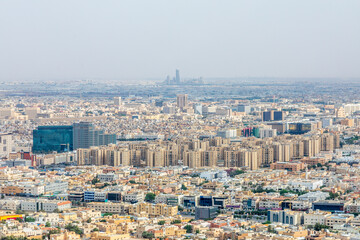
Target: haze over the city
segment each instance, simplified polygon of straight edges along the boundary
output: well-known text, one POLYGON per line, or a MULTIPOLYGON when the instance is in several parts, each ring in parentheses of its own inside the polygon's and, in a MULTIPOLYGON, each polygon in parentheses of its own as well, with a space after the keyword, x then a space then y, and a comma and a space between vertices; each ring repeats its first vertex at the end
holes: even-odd
POLYGON ((184 0, 150 0, 104 1, 82 0, 75 1, 13 0, 0 2, 0 81, 39 81, 92 79, 119 80, 135 83, 146 79, 163 80, 177 68, 182 70, 183 77, 196 77, 201 76, 205 78, 226 77, 247 77, 356 78, 360 77, 359 59, 360 53, 360 0, 339 1, 321 0, 316 1, 266 0, 252 1, 233 0, 225 1, 201 0, 196 1, 184 0))

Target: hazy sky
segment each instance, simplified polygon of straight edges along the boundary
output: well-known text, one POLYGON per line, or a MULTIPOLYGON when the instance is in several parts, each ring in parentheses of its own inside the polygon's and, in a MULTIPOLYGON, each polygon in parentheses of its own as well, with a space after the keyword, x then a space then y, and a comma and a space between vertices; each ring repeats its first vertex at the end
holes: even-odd
POLYGON ((360 0, 183 0, 14 0, 0 0, 0 81, 23 80, 86 79, 119 79, 132 81, 148 78, 165 78, 167 74, 174 75, 175 69, 180 69, 182 76, 189 77, 297 77, 360 77, 360 0))

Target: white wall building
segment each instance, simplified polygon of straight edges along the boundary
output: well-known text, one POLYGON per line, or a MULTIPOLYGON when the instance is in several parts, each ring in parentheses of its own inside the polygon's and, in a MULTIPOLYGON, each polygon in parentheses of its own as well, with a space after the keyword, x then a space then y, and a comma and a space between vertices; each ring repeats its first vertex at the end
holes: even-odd
POLYGON ((124 202, 140 202, 144 201, 144 197, 145 199, 143 192, 135 192, 131 193, 128 193, 124 194, 123 199, 124 202))
POLYGON ((326 217, 331 215, 331 212, 318 211, 318 210, 316 211, 310 211, 309 213, 305 214, 304 215, 304 225, 306 226, 311 225, 313 226, 318 223, 324 225, 326 217))
POLYGON ((268 129, 260 128, 259 131, 259 137, 262 138, 268 138, 277 136, 277 130, 275 129, 268 129))
POLYGON ((291 181, 288 183, 292 188, 301 187, 305 187, 306 190, 314 190, 319 188, 323 185, 323 181, 321 180, 300 180, 300 179, 295 181, 291 181))
POLYGON ((2 133, 0 135, 0 157, 8 157, 9 155, 9 153, 13 152, 14 144, 13 138, 12 134, 2 133))
POLYGON ((44 191, 47 193, 53 193, 66 192, 68 188, 68 182, 64 181, 54 181, 56 182, 52 182, 45 185, 45 187, 44 191))
POLYGON ((42 185, 25 185, 24 184, 23 189, 24 194, 32 196, 37 196, 41 195, 45 193, 45 187, 42 185))
POLYGON ((26 211, 30 211, 34 212, 41 211, 50 212, 54 212, 55 210, 62 211, 71 208, 71 202, 69 201, 59 201, 39 200, 25 200, 23 201, 22 201, 20 206, 21 210, 26 211))

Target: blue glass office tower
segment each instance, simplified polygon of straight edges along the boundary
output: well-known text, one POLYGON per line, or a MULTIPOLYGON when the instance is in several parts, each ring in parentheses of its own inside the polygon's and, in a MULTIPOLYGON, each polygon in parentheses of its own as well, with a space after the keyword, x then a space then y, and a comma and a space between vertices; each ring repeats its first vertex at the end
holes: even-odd
POLYGON ((50 153, 55 151, 59 153, 62 152, 73 151, 73 126, 38 126, 38 128, 33 131, 33 145, 32 149, 33 153, 50 153))
POLYGON ((40 126, 35 130, 33 130, 33 153, 45 153, 58 152, 58 153, 76 150, 76 149, 81 148, 88 148, 94 146, 107 145, 111 143, 116 143, 116 134, 107 134, 102 130, 96 130, 92 123, 86 122, 81 122, 68 126, 40 126))

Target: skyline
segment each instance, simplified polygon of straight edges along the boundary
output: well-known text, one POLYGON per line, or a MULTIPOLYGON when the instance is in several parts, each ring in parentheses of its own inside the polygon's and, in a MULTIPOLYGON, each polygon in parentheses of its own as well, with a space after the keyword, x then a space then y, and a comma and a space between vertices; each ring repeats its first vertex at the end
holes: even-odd
POLYGON ((47 81, 83 79, 99 79, 125 81, 132 83, 149 79, 157 79, 161 81, 176 69, 180 69, 184 77, 225 78, 360 78, 358 66, 360 53, 360 17, 356 11, 360 6, 358 1, 312 1, 287 1, 283 0, 265 1, 229 1, 225 4, 215 1, 139 1, 109 1, 101 4, 94 1, 35 1, 29 2, 20 0, 0 3, 0 28, 5 37, 0 38, 0 63, 3 69, 0 74, 0 81, 47 81))

